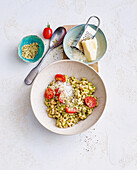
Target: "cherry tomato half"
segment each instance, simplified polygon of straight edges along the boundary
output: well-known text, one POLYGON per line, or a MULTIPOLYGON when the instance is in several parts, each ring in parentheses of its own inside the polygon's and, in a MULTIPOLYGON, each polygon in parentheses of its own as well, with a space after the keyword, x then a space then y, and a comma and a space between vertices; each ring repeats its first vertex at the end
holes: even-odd
POLYGON ((85 102, 87 106, 91 108, 95 107, 97 103, 95 98, 90 96, 89 96, 85 98, 85 102))
POLYGON ((52 30, 50 27, 50 25, 48 25, 45 29, 44 27, 43 33, 43 37, 46 39, 50 39, 52 35, 53 31, 52 30))
POLYGON ((55 90, 55 96, 59 96, 60 92, 59 94, 59 88, 58 88, 56 89, 55 90))
POLYGON ((53 98, 53 90, 50 88, 48 88, 45 92, 45 98, 49 99, 53 98))
POLYGON ((67 113, 76 113, 77 111, 77 109, 75 108, 69 108, 67 105, 65 109, 67 113))
POLYGON ((65 76, 61 74, 56 74, 55 77, 56 81, 60 81, 65 82, 66 80, 65 76))
POLYGON ((64 98, 64 92, 63 91, 59 94, 58 99, 61 103, 65 103, 64 98))

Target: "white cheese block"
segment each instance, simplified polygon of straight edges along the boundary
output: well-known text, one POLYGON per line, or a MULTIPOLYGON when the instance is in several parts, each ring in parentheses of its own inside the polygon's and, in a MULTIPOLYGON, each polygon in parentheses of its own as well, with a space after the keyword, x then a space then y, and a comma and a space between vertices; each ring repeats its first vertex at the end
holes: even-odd
POLYGON ((96 38, 92 39, 82 41, 82 44, 85 56, 86 56, 87 61, 92 61, 96 59, 97 47, 97 42, 96 38))

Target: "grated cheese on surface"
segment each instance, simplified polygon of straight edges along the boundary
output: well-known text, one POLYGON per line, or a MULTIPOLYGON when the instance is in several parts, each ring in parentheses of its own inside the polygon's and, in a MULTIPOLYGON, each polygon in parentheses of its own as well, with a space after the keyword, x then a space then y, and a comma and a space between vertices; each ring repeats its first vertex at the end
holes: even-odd
POLYGON ((84 54, 76 49, 74 48, 69 47, 72 46, 74 42, 74 39, 71 38, 68 43, 68 47, 70 50, 69 49, 70 58, 71 56, 74 60, 83 61, 87 61, 87 60, 84 54))

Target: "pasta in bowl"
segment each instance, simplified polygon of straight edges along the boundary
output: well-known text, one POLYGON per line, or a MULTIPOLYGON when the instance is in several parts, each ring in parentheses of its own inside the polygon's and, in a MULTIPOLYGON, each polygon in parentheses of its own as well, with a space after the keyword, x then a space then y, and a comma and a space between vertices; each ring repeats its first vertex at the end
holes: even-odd
POLYGON ((81 120, 83 120, 87 118, 92 112, 94 108, 98 105, 97 100, 97 99, 93 94, 95 91, 95 87, 92 82, 88 81, 87 78, 81 78, 81 80, 79 80, 73 76, 72 77, 68 77, 68 75, 56 74, 55 76, 55 80, 52 81, 48 86, 45 92, 45 105, 48 107, 47 112, 49 117, 51 118, 55 118, 56 120, 56 125, 60 128, 65 128, 73 126, 79 122, 81 120))
MULTIPOLYGON (((72 135, 76 134, 81 133, 93 126, 97 122, 101 116, 104 110, 106 103, 106 90, 103 82, 100 76, 89 66, 85 64, 78 61, 65 60, 61 60, 53 63, 44 68, 38 75, 34 81, 31 90, 30 96, 31 106, 35 116, 42 125, 49 130, 55 133, 66 135, 72 135), (74 102, 74 108, 70 106, 67 102, 63 103, 60 102, 65 97, 63 92, 61 95, 61 91, 65 91, 70 92, 67 97, 72 97, 77 90, 79 91, 74 95, 78 95, 79 99, 79 92, 82 93, 86 90, 85 87, 82 91, 81 86, 77 87, 70 87, 75 86, 82 83, 89 84, 92 89, 86 95, 87 97, 91 97, 95 98, 96 102, 96 106, 92 108, 87 107, 85 99, 86 97, 82 96, 78 104, 74 102), (56 115, 58 118, 55 117, 55 112, 47 111, 50 107, 46 106, 50 103, 44 103, 47 102, 52 102, 56 105, 54 106, 59 108, 60 113, 60 105, 64 112, 63 114, 67 116, 71 117, 75 116, 79 114, 78 119, 74 118, 74 121, 68 123, 70 124, 66 126, 66 122, 62 124, 60 121, 58 116, 62 116, 62 114, 58 114, 56 115), (56 90, 59 86, 60 90, 56 92, 58 96, 60 93, 60 100, 59 102, 57 95, 57 101, 53 98, 46 100, 44 95, 46 90, 50 87, 53 91, 53 94, 51 91, 50 97, 55 96, 55 91, 53 87, 52 81, 54 81, 59 85, 56 85, 56 90), (56 81, 54 76, 57 74, 68 75, 67 79, 71 82, 69 83, 61 83, 64 81, 56 81), (84 107, 79 108, 81 99, 84 107), (75 113, 67 113, 66 110, 67 108, 71 112, 77 111, 75 113), (83 110, 83 115, 80 111, 80 109, 83 110), (62 108, 62 104, 66 106, 62 108), (81 78, 88 78, 86 80, 81 78), (57 105, 54 101, 59 103, 57 105), (84 110, 86 111, 84 115, 84 110), (71 109, 78 109, 74 110, 71 109), (61 128, 58 127, 61 126, 61 128), (65 90, 64 89, 65 86, 65 90)), ((89 99, 87 99, 88 104, 89 99)), ((73 102, 70 103, 73 104, 73 102)))

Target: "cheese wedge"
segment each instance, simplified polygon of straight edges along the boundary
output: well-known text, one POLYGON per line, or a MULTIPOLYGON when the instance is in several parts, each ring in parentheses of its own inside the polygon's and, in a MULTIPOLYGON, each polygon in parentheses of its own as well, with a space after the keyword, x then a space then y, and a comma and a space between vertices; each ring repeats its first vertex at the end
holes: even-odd
POLYGON ((97 47, 97 42, 96 38, 92 39, 82 41, 82 44, 85 56, 86 56, 87 61, 92 61, 96 59, 97 47))

